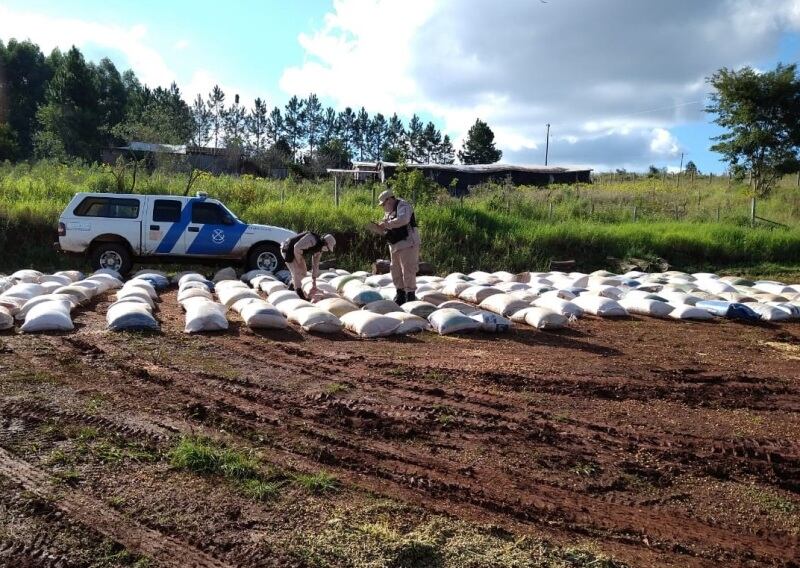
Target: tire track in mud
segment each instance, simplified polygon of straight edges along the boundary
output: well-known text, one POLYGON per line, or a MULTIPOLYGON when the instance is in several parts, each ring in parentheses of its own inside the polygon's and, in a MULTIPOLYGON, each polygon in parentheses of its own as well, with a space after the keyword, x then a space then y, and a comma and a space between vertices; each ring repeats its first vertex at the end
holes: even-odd
MULTIPOLYGON (((521 485, 508 484, 509 477, 496 471, 461 472, 462 462, 432 457, 425 449, 411 448, 362 435, 353 425, 326 422, 325 416, 342 412, 341 403, 307 397, 305 393, 287 394, 278 387, 282 375, 292 373, 321 386, 336 380, 355 384, 367 394, 343 405, 356 419, 379 423, 389 418, 402 424, 418 422, 426 405, 445 403, 473 421, 461 421, 451 433, 434 432, 435 436, 461 449, 460 440, 477 440, 483 444, 520 444, 517 437, 531 427, 513 409, 528 406, 508 394, 505 408, 498 408, 489 395, 473 388, 459 398, 455 390, 434 388, 416 381, 399 389, 400 380, 376 383, 375 376, 382 365, 361 356, 343 356, 336 362, 352 364, 349 368, 317 361, 318 352, 285 343, 258 344, 262 351, 255 353, 248 343, 255 340, 244 334, 237 337, 211 336, 208 343, 213 354, 275 366, 269 373, 240 380, 208 373, 187 374, 186 369, 144 361, 131 351, 129 361, 113 361, 125 381, 135 385, 146 384, 172 402, 171 411, 192 401, 214 405, 209 419, 221 421, 230 432, 259 434, 270 431, 270 450, 312 468, 317 464, 332 466, 345 479, 377 492, 423 502, 435 510, 469 512, 485 521, 486 516, 566 529, 574 533, 594 535, 639 547, 652 546, 676 553, 687 563, 693 554, 743 560, 753 557, 746 550, 751 547, 766 559, 787 558, 796 550, 796 540, 774 538, 756 547, 750 537, 700 523, 667 522, 662 534, 654 526, 672 520, 673 512, 659 513, 657 506, 643 516, 638 508, 629 508, 611 516, 618 506, 522 478, 521 485), (687 530, 705 534, 698 547, 686 548, 687 530), (494 493, 492 487, 511 487, 510 495, 494 493), (525 493, 535 495, 538 500, 524 500, 525 493), (656 535, 666 534, 660 542, 656 535)), ((663 435, 650 439, 600 424, 558 424, 544 412, 537 421, 569 435, 548 440, 549 430, 542 440, 569 452, 585 450, 586 435, 606 435, 610 446, 638 444, 677 446, 676 454, 693 452, 678 444, 666 444, 663 435)), ((68 351, 91 356, 92 343, 66 341, 68 351)), ((491 373, 474 373, 469 377, 481 383, 519 390, 497 382, 491 373)), ((794 460, 794 448, 780 445, 775 461, 794 460)), ((742 460, 748 461, 746 448, 727 448, 728 441, 722 439, 720 453, 742 454, 742 460)), ((572 396, 590 396, 581 389, 572 390, 572 396)), ((69 336, 54 338, 57 348, 69 336)), ((574 386, 576 381, 560 380, 566 386, 574 386)), ((102 335, 90 338, 104 344, 102 335)), ((692 459, 703 459, 696 450, 692 459)), ((700 438, 698 446, 708 443, 700 438)))
POLYGON ((112 539, 130 550, 147 556, 166 567, 182 568, 186 566, 195 566, 199 568, 222 568, 230 566, 199 550, 177 539, 141 525, 79 490, 57 487, 53 484, 49 475, 26 462, 17 458, 4 449, 0 447, 0 474, 19 484, 28 491, 52 503, 56 507, 80 523, 112 539))
MULTIPOLYGON (((726 555, 732 558, 748 555, 748 549, 770 557, 780 557, 781 551, 796 548, 795 541, 751 539, 685 518, 669 523, 672 514, 665 515, 620 505, 611 505, 599 500, 531 481, 521 483, 496 472, 460 474, 460 463, 435 457, 426 452, 362 437, 349 430, 321 428, 301 411, 308 406, 299 398, 267 396, 257 392, 248 392, 258 385, 227 384, 229 380, 207 374, 190 378, 172 369, 156 368, 147 373, 160 375, 159 384, 168 384, 190 398, 207 401, 217 400, 215 413, 224 420, 230 431, 259 433, 266 424, 275 427, 270 433, 271 442, 279 450, 315 462, 390 482, 396 485, 427 494, 447 510, 451 500, 472 505, 501 517, 508 516, 524 523, 537 523, 639 545, 646 540, 654 547, 669 550, 685 545, 687 531, 707 535, 714 544, 729 548, 726 555), (511 496, 493 491, 491 487, 513 489, 511 496), (480 476, 482 484, 470 478, 480 476)), ((706 539, 700 538, 691 544, 698 549, 686 552, 710 557, 720 553, 701 550, 706 539)), ((383 483, 381 493, 393 494, 383 483)))

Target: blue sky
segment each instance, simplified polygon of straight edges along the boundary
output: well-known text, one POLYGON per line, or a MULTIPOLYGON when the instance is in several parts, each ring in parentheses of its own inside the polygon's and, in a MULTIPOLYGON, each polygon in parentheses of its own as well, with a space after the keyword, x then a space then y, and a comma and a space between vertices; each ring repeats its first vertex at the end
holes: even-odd
POLYGON ((506 162, 543 163, 545 122, 551 122, 550 164, 583 164, 599 168, 645 169, 649 165, 677 168, 682 151, 704 171, 721 171, 724 167, 709 149, 709 137, 719 132, 701 110, 708 88, 703 79, 721 66, 769 68, 800 59, 800 0, 636 0, 550 0, 545 4, 528 0, 373 0, 233 1, 225 3, 179 0, 157 2, 0 0, 0 39, 30 38, 47 50, 77 44, 91 60, 109 56, 121 70, 131 66, 145 83, 165 85, 174 79, 189 100, 218 82, 230 98, 237 92, 248 105, 256 95, 282 106, 291 94, 305 95, 312 91, 338 109, 365 106, 369 112, 398 113, 407 120, 413 112, 433 121, 458 143, 478 116, 493 127, 506 162))

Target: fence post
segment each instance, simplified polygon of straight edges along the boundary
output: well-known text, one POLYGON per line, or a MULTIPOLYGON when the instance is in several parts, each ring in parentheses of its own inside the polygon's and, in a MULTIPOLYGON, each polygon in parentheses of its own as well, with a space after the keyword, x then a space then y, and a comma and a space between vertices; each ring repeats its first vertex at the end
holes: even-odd
POLYGON ((719 224, 720 220, 720 207, 718 204, 716 211, 716 220, 719 224))
POLYGON ((715 174, 711 173, 709 175, 709 185, 711 185, 715 174))
POLYGON ((592 216, 594 215, 594 211, 595 205, 593 200, 590 200, 590 216, 592 216))
POLYGON ((756 198, 752 196, 751 201, 750 214, 751 226, 755 226, 756 210, 756 198))
POLYGON ((796 186, 799 187, 800 187, 800 171, 798 171, 797 175, 796 186))
POLYGON ((285 199, 285 185, 282 184, 281 189, 281 203, 283 203, 285 199))
POLYGON ((677 202, 676 202, 674 206, 674 211, 675 219, 678 220, 679 218, 679 210, 677 202))
POLYGON ((633 222, 635 223, 637 220, 637 207, 635 204, 633 207, 633 222))
POLYGON ((376 204, 376 193, 375 184, 373 184, 372 187, 372 205, 375 206, 376 204))
POLYGON ((339 193, 338 176, 334 174, 334 203, 337 208, 339 205, 339 193))
POLYGON ((552 220, 553 212, 553 206, 552 202, 548 202, 548 218, 552 220))

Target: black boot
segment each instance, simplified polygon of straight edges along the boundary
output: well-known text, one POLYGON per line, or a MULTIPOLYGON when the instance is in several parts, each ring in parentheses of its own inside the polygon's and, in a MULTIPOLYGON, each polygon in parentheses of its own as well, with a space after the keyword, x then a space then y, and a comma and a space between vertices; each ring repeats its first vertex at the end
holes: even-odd
POLYGON ((406 292, 406 302, 409 302, 416 301, 415 290, 414 291, 406 292))
POLYGON ((406 296, 406 292, 403 290, 397 290, 395 295, 394 302, 402 306, 407 300, 406 296))
POLYGON ((308 301, 308 298, 302 289, 296 289, 295 291, 300 299, 308 301))

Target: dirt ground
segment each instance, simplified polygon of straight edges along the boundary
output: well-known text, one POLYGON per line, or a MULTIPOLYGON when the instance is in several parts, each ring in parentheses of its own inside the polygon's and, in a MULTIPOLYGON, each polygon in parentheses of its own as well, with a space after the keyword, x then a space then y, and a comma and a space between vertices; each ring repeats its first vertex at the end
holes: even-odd
POLYGON ((800 554, 800 324, 689 323, 636 318, 614 321, 586 318, 561 333, 519 328, 504 336, 441 337, 431 334, 366 342, 346 335, 316 337, 297 331, 254 333, 235 320, 227 333, 185 336, 183 315, 172 291, 163 294, 158 314, 163 333, 145 335, 104 331, 107 297, 76 313, 76 332, 52 335, 0 334, 0 566, 799 566, 800 554), (210 472, 178 464, 174 454, 182 439, 228 450, 256 465, 242 474, 225 468, 210 472))

